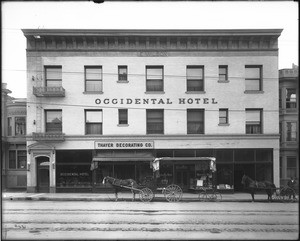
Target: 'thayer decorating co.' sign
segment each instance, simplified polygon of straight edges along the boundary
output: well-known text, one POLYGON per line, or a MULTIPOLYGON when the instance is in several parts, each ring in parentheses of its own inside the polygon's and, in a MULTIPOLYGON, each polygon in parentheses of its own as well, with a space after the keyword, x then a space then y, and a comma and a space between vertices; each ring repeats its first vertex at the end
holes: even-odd
POLYGON ((154 142, 152 141, 124 141, 120 142, 114 141, 96 141, 95 144, 95 149, 153 149, 154 147, 154 142))
POLYGON ((174 103, 175 104, 205 104, 203 105, 210 104, 215 104, 219 103, 214 99, 216 98, 178 98, 176 102, 172 100, 169 98, 133 98, 135 99, 129 98, 119 98, 121 99, 113 98, 114 99, 107 98, 103 99, 97 98, 96 100, 95 98, 95 103, 99 105, 102 104, 107 105, 111 104, 116 105, 114 104, 119 104, 123 105, 124 104, 129 105, 133 104, 138 105, 140 104, 145 105, 150 104, 165 105, 170 105, 174 103))

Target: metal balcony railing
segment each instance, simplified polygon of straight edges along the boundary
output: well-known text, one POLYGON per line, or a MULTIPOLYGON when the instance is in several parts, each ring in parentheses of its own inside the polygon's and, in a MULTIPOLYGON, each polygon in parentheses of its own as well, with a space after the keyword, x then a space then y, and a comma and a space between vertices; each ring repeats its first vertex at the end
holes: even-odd
POLYGON ((65 97, 65 90, 62 86, 58 86, 56 87, 33 87, 33 94, 38 97, 65 97))
POLYGON ((48 133, 32 133, 33 139, 35 141, 64 141, 65 139, 65 134, 60 132, 52 132, 48 133))

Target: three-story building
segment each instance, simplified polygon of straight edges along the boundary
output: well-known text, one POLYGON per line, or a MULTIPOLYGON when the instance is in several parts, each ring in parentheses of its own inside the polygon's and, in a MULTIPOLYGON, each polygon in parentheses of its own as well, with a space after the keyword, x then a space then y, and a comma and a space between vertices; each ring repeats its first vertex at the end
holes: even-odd
POLYGON ((153 173, 148 163, 156 157, 168 157, 168 161, 161 164, 160 173, 162 180, 166 183, 176 183, 186 191, 196 179, 200 179, 205 170, 198 157, 216 157, 218 187, 237 191, 241 190, 241 178, 244 173, 257 180, 269 180, 279 186, 279 170, 278 39, 282 30, 278 29, 242 30, 90 30, 24 29, 23 33, 27 39, 27 91, 28 97, 27 114, 28 153, 27 160, 27 188, 29 192, 49 191, 54 192, 84 192, 101 191, 104 187, 101 183, 103 177, 109 175, 118 178, 131 178, 139 181, 153 173))

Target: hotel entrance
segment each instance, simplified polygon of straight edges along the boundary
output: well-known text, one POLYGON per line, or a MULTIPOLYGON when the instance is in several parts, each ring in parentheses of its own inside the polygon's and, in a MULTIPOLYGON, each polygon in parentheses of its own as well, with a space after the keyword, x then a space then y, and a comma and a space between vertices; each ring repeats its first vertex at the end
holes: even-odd
POLYGON ((37 169, 37 192, 44 193, 49 193, 50 186, 49 173, 49 163, 50 165, 49 158, 47 157, 38 157, 37 159, 36 157, 37 169))

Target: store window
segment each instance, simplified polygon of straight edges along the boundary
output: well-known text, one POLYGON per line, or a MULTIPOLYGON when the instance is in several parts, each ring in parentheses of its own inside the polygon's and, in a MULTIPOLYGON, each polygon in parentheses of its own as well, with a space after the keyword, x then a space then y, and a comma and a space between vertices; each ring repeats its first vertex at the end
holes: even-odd
POLYGON ((118 81, 126 81, 124 82, 128 81, 128 77, 127 74, 128 76, 127 70, 127 66, 118 66, 118 81))
POLYGON ((148 92, 163 91, 164 88, 163 83, 163 74, 164 76, 163 70, 163 66, 146 66, 146 91, 148 92))
POLYGON ((90 92, 101 92, 103 91, 102 84, 102 67, 100 66, 85 66, 85 91, 90 92))
POLYGON ((62 67, 60 66, 45 66, 45 74, 46 86, 49 87, 61 87, 62 85, 62 67))
POLYGON ((12 136, 13 125, 12 121, 12 117, 8 117, 7 121, 8 119, 8 136, 12 136))
POLYGON ((256 161, 259 162, 272 162, 273 158, 273 150, 271 149, 256 149, 256 161))
POLYGON ((298 91, 294 88, 292 89, 286 89, 286 108, 289 109, 293 109, 297 108, 297 104, 296 91, 298 91))
POLYGON ((26 118, 24 117, 15 117, 15 135, 25 135, 26 133, 26 118))
POLYGON ((273 178, 272 173, 273 167, 272 163, 259 163, 255 165, 256 171, 256 180, 259 181, 267 181, 272 182, 273 178))
POLYGON ((217 183, 219 187, 219 189, 223 190, 224 189, 232 189, 234 184, 234 171, 233 164, 217 164, 217 183))
POLYGON ((262 110, 258 109, 246 109, 246 134, 261 134, 262 132, 261 116, 262 110))
POLYGON ((222 65, 220 65, 219 68, 219 82, 224 82, 228 81, 228 66, 222 65))
POLYGON ((86 110, 85 113, 85 133, 86 135, 95 134, 102 134, 102 130, 103 116, 102 110, 86 110))
POLYGON ((255 151, 252 149, 236 149, 234 152, 234 162, 254 162, 255 160, 255 151))
POLYGON ((287 158, 287 178, 288 178, 295 177, 293 178, 297 177, 297 158, 294 156, 290 156, 288 157, 287 158))
POLYGON ((62 132, 62 111, 60 110, 47 110, 45 111, 46 123, 46 132, 62 132))
POLYGON ((219 124, 228 124, 228 109, 219 109, 219 124))
POLYGON ((147 128, 147 134, 164 134, 164 111, 162 110, 146 110, 146 114, 147 122, 146 120, 147 128))
POLYGON ((286 141, 293 142, 297 141, 297 122, 286 122, 286 141))
POLYGON ((262 66, 245 66, 245 90, 248 91, 261 91, 262 89, 262 66))
POLYGON ((120 109, 118 110, 119 118, 119 125, 127 125, 128 123, 128 109, 120 109))
POLYGON ((204 91, 204 66, 187 66, 187 91, 204 91))
POLYGON ((202 109, 187 109, 187 134, 204 134, 204 110, 202 109))
POLYGON ((231 162, 232 164, 233 160, 233 150, 227 149, 220 149, 216 150, 216 159, 218 163, 223 162, 231 162))

